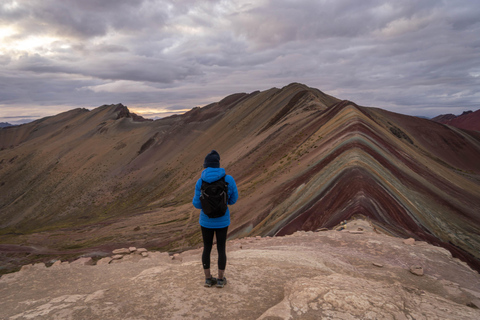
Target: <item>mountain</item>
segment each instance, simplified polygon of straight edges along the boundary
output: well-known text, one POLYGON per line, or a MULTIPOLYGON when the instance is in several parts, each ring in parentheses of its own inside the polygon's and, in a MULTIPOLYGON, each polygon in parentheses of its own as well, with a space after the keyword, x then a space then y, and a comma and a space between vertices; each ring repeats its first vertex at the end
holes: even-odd
POLYGON ((371 220, 378 232, 425 241, 445 248, 474 268, 480 271, 480 132, 459 130, 425 119, 393 113, 377 108, 361 107, 350 101, 343 101, 302 84, 294 83, 280 89, 274 88, 260 92, 233 94, 216 103, 178 115, 154 121, 139 121, 122 105, 106 105, 92 110, 78 109, 0 131, 0 258, 7 266, 60 256, 71 257, 93 252, 101 254, 115 247, 131 245, 156 250, 175 252, 199 246, 201 241, 197 211, 191 204, 194 185, 201 173, 204 156, 213 148, 220 153, 222 166, 236 179, 240 195, 238 203, 232 207, 232 223, 229 229, 229 237, 288 235, 300 229, 304 231, 335 227, 344 220, 361 217, 371 220))
POLYGON ((8 127, 12 126, 12 124, 5 122, 0 122, 0 128, 8 127))
POLYGON ((472 111, 464 111, 461 115, 457 116, 452 114, 448 114, 440 115, 436 117, 432 118, 432 120, 440 123, 450 125, 459 128, 467 130, 473 130, 480 131, 480 109, 474 112, 472 111))
POLYGON ((164 252, 147 251, 141 248, 120 248, 124 253, 98 260, 94 266, 91 258, 80 258, 70 263, 58 260, 48 268, 42 263, 23 266, 20 272, 5 275, 0 278, 0 308, 4 319, 77 319, 81 320, 106 319, 356 319, 450 319, 475 320, 480 318, 480 276, 464 263, 452 257, 447 250, 411 239, 401 239, 377 233, 367 221, 353 220, 343 226, 343 231, 298 232, 286 237, 251 237, 227 241, 228 264, 226 269, 227 285, 223 288, 205 288, 201 260, 201 249, 191 250, 170 256, 164 252))

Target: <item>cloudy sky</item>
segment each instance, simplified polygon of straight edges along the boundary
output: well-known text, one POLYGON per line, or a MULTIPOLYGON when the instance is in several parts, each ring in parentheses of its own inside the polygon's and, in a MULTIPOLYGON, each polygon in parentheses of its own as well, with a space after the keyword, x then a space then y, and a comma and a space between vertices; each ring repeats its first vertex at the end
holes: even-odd
POLYGON ((160 117, 217 101, 229 94, 283 87, 292 82, 300 82, 342 99, 349 99, 361 105, 377 107, 411 115, 433 116, 444 113, 460 114, 464 110, 480 109, 480 1, 466 0, 241 0, 237 1, 217 0, 0 0, 0 122, 18 123, 80 107, 91 109, 104 104, 123 103, 135 112, 151 118, 160 117))

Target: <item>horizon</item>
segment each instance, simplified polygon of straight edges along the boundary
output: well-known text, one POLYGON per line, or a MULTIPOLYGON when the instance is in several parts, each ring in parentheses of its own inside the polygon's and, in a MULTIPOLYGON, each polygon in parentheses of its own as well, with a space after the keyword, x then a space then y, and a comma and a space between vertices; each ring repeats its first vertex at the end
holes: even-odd
MULTIPOLYGON (((35 116, 23 116, 19 117, 11 116, 0 118, 0 123, 8 124, 9 125, 14 126, 26 124, 45 118, 52 117, 56 116, 64 112, 67 112, 79 108, 83 108, 91 111, 101 106, 101 105, 94 107, 82 107, 72 108, 59 112, 55 114, 47 115, 41 117, 35 116), (9 119, 18 119, 13 121, 9 119)), ((146 116, 148 113, 143 113, 138 111, 139 109, 142 110, 142 108, 136 109, 124 104, 119 102, 129 109, 129 111, 146 119, 155 121, 175 115, 181 115, 195 108, 199 107, 202 108, 209 104, 207 104, 200 106, 196 106, 182 112, 162 112, 163 116, 158 116, 150 117, 146 116)), ((395 111, 387 110, 390 111, 409 116, 424 118, 430 120, 435 117, 443 115, 452 114, 458 117, 459 116, 466 112, 475 112, 479 110, 471 109, 469 110, 464 110, 457 114, 449 113, 439 114, 431 117, 422 115, 415 115, 407 114, 395 111)), ((102 104, 105 105, 113 105, 117 103, 113 103, 111 104, 102 104)), ((369 105, 364 107, 370 107, 369 105)), ((377 108, 376 106, 371 108, 377 108)), ((215 101, 214 103, 219 101, 215 101)))
MULTIPOLYGON (((44 118, 53 117, 62 113, 70 111, 78 108, 82 108, 91 111, 102 106, 102 105, 94 107, 82 107, 72 108, 67 110, 61 111, 55 114, 47 115, 41 117, 31 116, 24 116, 18 117, 12 116, 0 118, 0 123, 4 123, 13 126, 21 125, 30 123, 44 118), (13 121, 8 119, 18 119, 13 121)), ((198 106, 198 105, 182 112, 162 112, 163 116, 147 117, 149 116, 144 115, 149 113, 145 113, 137 111, 143 109, 141 108, 138 109, 129 107, 129 106, 119 102, 119 104, 122 104, 129 109, 129 111, 144 118, 148 120, 158 120, 174 115, 181 115, 195 108, 199 107, 202 108, 209 104, 198 106)), ((439 114, 435 116, 431 117, 420 115, 411 115, 393 111, 391 111, 409 116, 424 118, 430 120, 435 117, 442 115, 450 114, 452 113, 439 114)), ((464 110, 458 114, 454 114, 455 116, 459 116, 466 112, 474 112, 480 110, 480 108, 476 110, 464 110)), ((115 105, 116 103, 110 104, 102 104, 105 105, 115 105)), ((219 101, 215 101, 214 103, 219 101)), ((247 93, 250 94, 251 92, 247 93)))
POLYGON ((350 100, 360 105, 379 108, 407 115, 429 117, 451 113, 455 115, 480 108, 480 53, 480 41, 477 36, 480 32, 480 3, 463 0, 446 2, 432 1, 368 1, 341 0, 330 3, 307 1, 211 1, 207 2, 158 0, 146 1, 84 1, 34 0, 27 2, 7 0, 0 5, 0 122, 34 120, 80 107, 90 108, 119 101, 148 118, 160 118, 167 114, 179 114, 198 106, 207 105, 233 93, 261 91, 295 82, 300 82, 343 100, 350 100))

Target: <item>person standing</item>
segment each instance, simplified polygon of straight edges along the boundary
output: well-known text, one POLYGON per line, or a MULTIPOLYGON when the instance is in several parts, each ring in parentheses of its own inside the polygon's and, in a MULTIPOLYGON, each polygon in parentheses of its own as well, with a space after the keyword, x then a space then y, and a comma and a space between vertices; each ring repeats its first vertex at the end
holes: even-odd
POLYGON ((203 182, 210 183, 217 181, 223 178, 228 185, 228 192, 227 204, 231 205, 235 204, 238 198, 238 192, 235 181, 232 176, 226 174, 225 169, 220 167, 220 156, 217 151, 213 150, 205 157, 203 165, 204 169, 201 174, 201 178, 197 182, 195 186, 195 192, 193 200, 194 207, 198 209, 202 209, 200 213, 199 221, 201 228, 204 247, 202 255, 202 261, 205 277, 205 286, 208 287, 215 285, 220 288, 224 287, 227 281, 225 275, 225 270, 227 258, 226 253, 226 243, 228 227, 230 224, 230 212, 227 206, 225 214, 219 217, 211 218, 204 213, 201 201, 201 190, 203 182), (218 279, 213 277, 210 271, 210 256, 213 244, 214 235, 216 235, 218 256, 218 279))

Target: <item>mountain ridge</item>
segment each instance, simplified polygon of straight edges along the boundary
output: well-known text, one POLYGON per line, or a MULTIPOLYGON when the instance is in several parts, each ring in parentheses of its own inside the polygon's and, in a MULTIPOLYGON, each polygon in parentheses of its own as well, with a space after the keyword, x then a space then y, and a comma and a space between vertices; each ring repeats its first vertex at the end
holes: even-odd
MULTIPOLYGON (((397 114, 380 109, 359 106, 352 102, 335 98, 313 88, 295 82, 280 89, 274 88, 260 92, 234 94, 202 108, 195 108, 185 114, 152 121, 137 121, 116 105, 104 106, 91 111, 79 109, 0 132, 0 192, 5 195, 0 204, 0 244, 47 247, 47 252, 65 254, 107 250, 113 246, 133 245, 173 252, 197 247, 201 240, 197 220, 198 212, 191 206, 192 188, 201 171, 204 156, 213 148, 220 152, 222 166, 236 179, 241 199, 233 208, 229 238, 260 235, 288 234, 295 231, 334 226, 357 215, 369 217, 381 231, 403 237, 412 237, 446 247, 473 267, 479 269, 480 187, 480 134, 450 127, 425 119, 397 114)), ((29 259, 19 252, 12 260, 29 259)))
POLYGON ((432 120, 440 123, 450 125, 461 129, 470 130, 480 131, 480 109, 475 111, 468 110, 470 111, 465 111, 460 115, 457 116, 453 114, 445 114, 434 117, 432 120))

